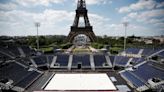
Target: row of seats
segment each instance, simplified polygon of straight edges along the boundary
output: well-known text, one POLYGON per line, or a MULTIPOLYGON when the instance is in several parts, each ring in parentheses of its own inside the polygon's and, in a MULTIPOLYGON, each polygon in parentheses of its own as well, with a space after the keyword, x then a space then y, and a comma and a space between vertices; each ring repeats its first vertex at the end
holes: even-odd
MULTIPOLYGON (((129 62, 130 57, 120 56, 108 56, 110 60, 110 62, 116 66, 121 66, 126 67, 128 63, 133 66, 138 64, 144 61, 144 58, 131 58, 133 59, 129 62)), ((82 64, 80 65, 84 68, 87 67, 85 68, 89 68, 91 67, 90 60, 90 55, 88 54, 78 54, 80 55, 76 54, 78 55, 73 55, 72 62, 72 67, 75 68, 79 65, 77 64, 82 64)), ((37 66, 47 65, 48 63, 50 66, 53 61, 54 56, 53 55, 51 56, 40 56, 34 57, 32 58, 37 66)), ((93 61, 96 68, 102 68, 107 65, 108 67, 107 61, 104 54, 96 54, 94 55, 93 56, 93 61)), ((56 57, 57 57, 56 62, 54 66, 58 66, 67 68, 69 61, 70 55, 68 54, 57 54, 56 57)))
POLYGON ((7 63, 3 65, 1 65, 0 69, 0 73, 1 77, 0 75, 0 80, 6 80, 4 79, 9 80, 10 80, 14 83, 11 83, 11 85, 16 86, 23 88, 26 88, 27 87, 33 82, 40 76, 41 76, 41 73, 40 73, 36 71, 29 71, 28 72, 29 68, 27 68, 18 64, 19 63, 13 62, 9 62, 11 63, 7 63))
POLYGON ((19 57, 23 56, 21 55, 24 54, 26 56, 36 55, 36 51, 33 49, 32 49, 28 46, 17 46, 19 47, 15 46, 10 46, 6 47, 0 47, 0 53, 4 55, 6 55, 4 56, 8 59, 19 57), (8 58, 9 57, 11 58, 8 58))
MULTIPOLYGON (((77 67, 79 63, 80 64, 81 64, 82 67, 90 68, 91 67, 90 60, 90 55, 86 54, 88 55, 83 54, 85 55, 73 55, 72 63, 72 67, 77 67)), ((53 59, 55 56, 51 55, 46 55, 48 56, 42 55, 44 56, 38 56, 32 57, 32 59, 37 66, 40 66, 47 65, 49 64, 50 66, 53 61, 53 59)), ((57 58, 54 66, 59 65, 61 67, 67 67, 69 62, 69 59, 70 55, 66 54, 59 54, 57 55, 56 56, 57 58)), ((104 55, 94 55, 93 59, 94 61, 95 66, 98 67, 103 67, 104 64, 108 64, 107 63, 106 59, 104 55)), ((21 58, 23 59, 17 60, 21 63, 27 66, 30 65, 31 65, 31 63, 30 59, 26 58, 21 58)))
MULTIPOLYGON (((73 55, 72 60, 72 68, 77 68, 78 66, 78 64, 80 64, 82 68, 91 68, 90 59, 90 55, 88 54, 76 54, 78 55, 73 55)), ((95 54, 97 55, 93 55, 93 60, 95 61, 93 61, 95 65, 96 68, 100 68, 104 66, 106 63, 107 65, 107 62, 105 56, 106 55, 100 54, 95 54)), ((57 56, 56 63, 54 64, 58 65, 59 63, 60 67, 67 67, 69 62, 69 59, 70 55, 66 54, 58 54, 57 56)))
POLYGON ((47 64, 48 62, 47 61, 47 57, 45 56, 37 56, 32 58, 37 66, 41 66, 47 64))
POLYGON ((86 68, 84 67, 88 68, 89 67, 90 69, 90 56, 88 55, 73 55, 72 67, 77 67, 79 63, 80 65, 81 63, 82 67, 86 68))
POLYGON ((115 56, 115 58, 114 62, 115 66, 121 66, 125 67, 127 64, 130 58, 129 57, 121 56, 115 56))
POLYGON ((96 55, 94 55, 94 59, 95 67, 101 67, 106 64, 107 64, 107 62, 105 56, 100 54, 101 55, 98 54, 96 55))
POLYGON ((115 56, 114 62, 114 66, 119 66, 124 67, 133 66, 143 62, 144 61, 146 60, 143 58, 135 58, 123 56, 115 56))
POLYGON ((161 52, 156 55, 160 57, 163 58, 164 58, 164 51, 161 52))
POLYGON ((7 60, 12 59, 17 56, 13 55, 15 54, 13 53, 6 48, 2 47, 0 47, 0 53, 3 55, 0 55, 4 57, 1 57, 6 59, 7 60))
POLYGON ((128 48, 124 51, 126 51, 126 53, 133 54, 139 54, 137 53, 141 50, 138 48, 128 48))
POLYGON ((142 49, 140 48, 128 48, 124 51, 128 54, 139 54, 143 56, 148 56, 161 50, 163 49, 161 48, 155 48, 157 49, 147 48, 142 49), (141 50, 141 54, 140 52, 141 50))
POLYGON ((126 70, 120 73, 123 78, 128 81, 132 84, 137 88, 141 87, 142 86, 147 85, 145 86, 150 85, 146 83, 148 83, 148 80, 155 78, 162 80, 164 80, 164 68, 160 67, 162 68, 156 67, 152 64, 154 63, 158 64, 160 63, 149 61, 147 61, 147 62, 135 68, 132 69, 134 70, 126 70))
POLYGON ((58 54, 57 57, 56 63, 60 64, 61 68, 62 67, 68 66, 69 55, 67 54, 58 54))
MULTIPOLYGON (((131 58, 133 59, 129 62, 130 57, 120 56, 108 56, 110 60, 109 62, 113 63, 112 64, 112 65, 117 66, 121 66, 126 67, 127 64, 133 65, 133 66, 138 64, 144 61, 144 58, 131 58)), ((80 55, 76 54, 78 55, 73 55, 72 62, 72 68, 77 68, 77 67, 79 63, 82 67, 83 68, 91 68, 91 66, 90 55, 88 54, 78 54, 80 55)), ((50 66, 52 62, 53 64, 53 58, 56 56, 52 55, 39 55, 41 56, 37 56, 31 57, 31 58, 37 66, 35 67, 40 67, 44 66, 48 67, 48 65, 50 66)), ((69 60, 70 56, 69 54, 57 54, 56 57, 57 57, 55 62, 54 65, 55 66, 59 66, 59 68, 67 68, 68 64, 69 64, 69 60)), ((96 54, 94 55, 93 56, 93 62, 95 66, 95 68, 104 68, 104 66, 108 66, 108 64, 106 58, 104 54, 96 54)), ((23 58, 16 60, 26 66, 29 66, 33 64, 33 62, 31 62, 30 58, 23 58)))
POLYGON ((142 86, 145 85, 145 82, 142 81, 128 71, 124 72, 121 73, 121 74, 123 78, 124 78, 129 82, 130 82, 137 88, 142 86))
POLYGON ((161 70, 157 68, 153 68, 155 67, 151 66, 152 64, 150 62, 150 61, 138 67, 135 71, 130 71, 139 77, 146 81, 148 81, 148 79, 155 77, 162 79, 164 79, 164 70, 161 70))

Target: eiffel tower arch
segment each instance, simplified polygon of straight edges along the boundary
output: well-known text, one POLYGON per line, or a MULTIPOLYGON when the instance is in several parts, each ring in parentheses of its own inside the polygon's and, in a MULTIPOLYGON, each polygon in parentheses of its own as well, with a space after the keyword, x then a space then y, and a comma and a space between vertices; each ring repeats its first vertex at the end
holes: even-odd
POLYGON ((76 13, 73 25, 71 26, 71 30, 67 38, 67 39, 69 42, 73 42, 74 38, 75 37, 80 34, 83 34, 87 36, 90 40, 92 42, 96 41, 96 37, 93 31, 93 29, 91 25, 90 24, 87 12, 89 11, 86 9, 86 5, 85 0, 78 0, 77 6, 76 13), (83 20, 84 18, 84 25, 82 26, 80 22, 81 17, 83 20))

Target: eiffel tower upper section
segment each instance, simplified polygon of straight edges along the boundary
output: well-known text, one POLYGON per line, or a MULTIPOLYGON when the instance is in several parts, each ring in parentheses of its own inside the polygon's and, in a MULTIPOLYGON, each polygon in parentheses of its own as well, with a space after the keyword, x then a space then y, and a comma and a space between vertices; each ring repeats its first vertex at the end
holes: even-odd
POLYGON ((86 5, 85 0, 78 0, 78 2, 77 6, 75 19, 73 25, 75 27, 77 27, 79 25, 79 21, 80 17, 83 17, 84 19, 85 27, 89 27, 90 25, 90 24, 87 13, 89 11, 86 9, 86 5))
POLYGON ((72 27, 71 25, 71 30, 67 38, 67 39, 69 42, 73 42, 74 39, 77 35, 82 34, 83 34, 90 38, 91 43, 92 42, 96 41, 96 37, 92 29, 92 26, 90 24, 89 19, 87 14, 88 10, 86 9, 86 5, 85 0, 78 0, 76 12, 75 18, 72 27), (81 17, 84 21, 83 22, 84 26, 79 26, 80 24, 80 19, 81 17))

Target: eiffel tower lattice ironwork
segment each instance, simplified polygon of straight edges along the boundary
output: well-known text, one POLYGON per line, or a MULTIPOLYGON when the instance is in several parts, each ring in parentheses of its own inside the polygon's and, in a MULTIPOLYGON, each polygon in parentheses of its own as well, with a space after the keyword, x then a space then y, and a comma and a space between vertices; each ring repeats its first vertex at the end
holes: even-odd
POLYGON ((76 8, 76 13, 73 25, 71 26, 71 30, 67 38, 69 42, 73 42, 74 38, 75 37, 80 34, 83 34, 87 36, 87 38, 88 36, 91 42, 92 42, 96 41, 96 37, 94 33, 91 25, 90 24, 87 13, 89 11, 86 9, 86 5, 85 0, 78 0, 77 9, 76 8), (79 21, 80 23, 80 18, 83 18, 84 20, 84 24, 85 24, 84 26, 80 26, 80 25, 79 21))

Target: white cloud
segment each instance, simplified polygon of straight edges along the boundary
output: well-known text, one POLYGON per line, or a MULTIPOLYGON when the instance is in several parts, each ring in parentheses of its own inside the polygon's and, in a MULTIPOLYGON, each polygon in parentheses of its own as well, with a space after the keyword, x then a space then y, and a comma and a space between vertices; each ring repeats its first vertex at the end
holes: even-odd
POLYGON ((122 7, 119 9, 119 13, 126 13, 127 12, 140 10, 147 9, 154 9, 156 7, 157 3, 156 1, 152 0, 139 0, 137 3, 129 5, 129 6, 122 7))
POLYGON ((17 5, 13 3, 8 3, 4 4, 0 3, 0 10, 12 10, 17 8, 17 5))
MULTIPOLYGON (((41 22, 41 26, 39 28, 39 34, 42 35, 58 35, 62 34, 67 36, 70 30, 70 27, 73 23, 74 18, 75 14, 74 12, 70 12, 63 10, 57 10, 47 9, 40 13, 29 12, 25 11, 18 10, 10 11, 3 12, 5 11, 0 11, 0 29, 1 27, 0 35, 35 35, 36 33, 36 29, 34 25, 34 22, 38 21, 41 22)), ((96 35, 106 35, 119 36, 123 36, 124 34, 124 28, 122 24, 114 23, 116 24, 109 24, 110 19, 96 14, 89 14, 91 13, 88 14, 90 21, 90 22, 93 27, 93 31, 94 31, 96 35)), ((154 29, 149 28, 137 25, 131 24, 130 24, 128 28, 128 35, 134 35, 132 34, 139 35, 154 35, 154 29), (147 34, 144 33, 148 32, 147 33, 147 34)), ((130 15, 128 16, 132 18, 134 17, 135 19, 135 15, 139 14, 137 13, 128 14, 130 15)), ((153 23, 159 20, 151 20, 153 23)), ((163 32, 161 31, 155 30, 159 32, 157 33, 163 32)), ((161 24, 155 24, 158 25, 163 25, 161 24)))
MULTIPOLYGON (((38 21, 41 22, 40 34, 44 35, 49 34, 56 34, 54 33, 60 34, 64 33, 65 34, 66 32, 63 32, 65 27, 68 27, 64 25, 68 25, 70 24, 69 22, 73 20, 74 13, 65 11, 63 10, 50 10, 48 9, 41 13, 35 13, 27 12, 19 10, 9 11, 5 12, 1 11, 0 14, 0 27, 4 30, 1 30, 0 34, 13 35, 34 35, 35 33, 35 31, 34 22, 38 21), (55 29, 59 29, 56 31, 55 33, 55 29)), ((69 30, 67 29, 65 29, 65 31, 69 30)))
MULTIPOLYGON (((0 11, 0 28, 4 29, 0 31, 0 35, 4 34, 5 35, 35 35, 36 32, 34 31, 36 30, 34 24, 34 22, 41 22, 41 25, 39 29, 39 34, 43 35, 56 34, 62 34, 66 35, 69 33, 70 29, 70 27, 73 23, 74 18, 75 14, 74 12, 70 12, 63 10, 57 10, 47 9, 40 13, 29 12, 20 10, 6 11, 0 11)), ((104 17, 96 14, 89 14, 89 18, 91 23, 91 25, 93 25, 96 33, 97 33, 96 31, 100 31, 101 32, 99 29, 106 23, 104 22, 111 20, 109 19, 104 17)))
POLYGON ((86 3, 90 5, 95 4, 102 4, 111 3, 113 1, 107 0, 86 0, 86 3))
POLYGON ((139 16, 144 17, 149 17, 147 18, 153 17, 157 17, 164 16, 163 13, 164 15, 164 10, 162 9, 154 9, 156 10, 146 11, 140 14, 142 15, 139 16))
MULTIPOLYGON (((155 30, 157 33, 152 33, 154 32, 154 29, 140 25, 134 24, 129 24, 128 28, 127 29, 127 35, 129 36, 133 35, 140 36, 147 36, 154 35, 158 35, 158 33, 161 33, 163 32, 158 30, 160 29, 155 30)), ((119 36, 124 36, 125 32, 124 34, 124 28, 123 24, 117 23, 113 24, 105 24, 105 25, 101 27, 102 28, 95 32, 100 33, 96 35, 102 34, 101 35, 119 36)))
POLYGON ((138 13, 137 12, 133 12, 129 14, 128 13, 128 17, 132 18, 136 18, 138 15, 138 13))
MULTIPOLYGON (((111 4, 113 2, 110 0, 85 0, 86 4, 91 5, 92 5, 99 4, 97 5, 102 4, 111 4)), ((76 5, 77 3, 77 1, 79 0, 75 0, 76 5)))
POLYGON ((153 9, 155 10, 151 10, 140 12, 134 12, 130 13, 121 20, 136 21, 140 23, 148 24, 152 24, 150 25, 155 26, 158 28, 162 28, 164 23, 164 19, 163 16, 164 18, 163 12, 164 14, 164 10, 162 9, 153 9))
POLYGON ((159 8, 164 7, 164 1, 158 4, 157 5, 156 7, 159 8))
POLYGON ((18 4, 24 6, 28 6, 26 7, 33 5, 34 6, 39 5, 48 6, 52 4, 50 3, 56 3, 57 4, 62 3, 66 0, 15 0, 14 2, 18 4))
POLYGON ((119 9, 119 13, 130 12, 132 10, 128 7, 123 7, 119 9))

